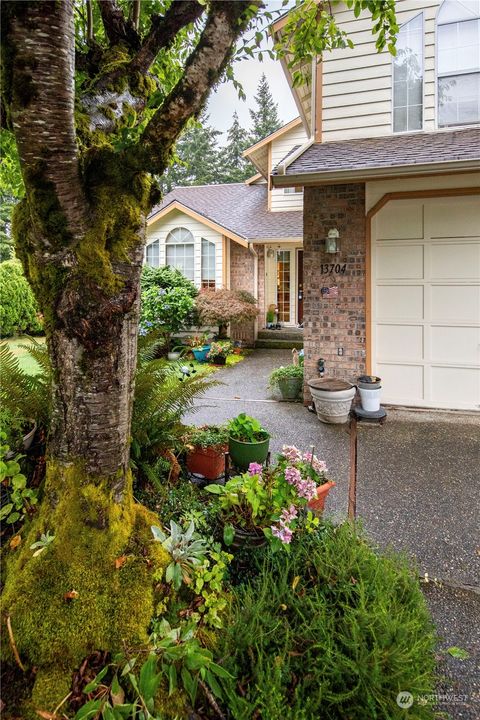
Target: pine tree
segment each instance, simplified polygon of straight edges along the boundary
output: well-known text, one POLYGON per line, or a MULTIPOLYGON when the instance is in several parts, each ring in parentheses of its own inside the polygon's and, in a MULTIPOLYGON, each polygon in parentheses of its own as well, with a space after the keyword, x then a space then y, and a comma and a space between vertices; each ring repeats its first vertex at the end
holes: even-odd
POLYGON ((209 116, 202 114, 199 119, 190 125, 177 142, 175 151, 178 158, 165 174, 161 181, 163 192, 169 192, 173 187, 194 185, 215 184, 222 182, 220 169, 219 150, 217 144, 217 139, 221 132, 208 125, 209 116))
POLYGON ((261 140, 281 127, 281 122, 278 116, 278 106, 274 101, 265 74, 263 73, 257 88, 257 94, 254 98, 257 107, 256 110, 249 109, 250 115, 252 120, 253 126, 251 133, 251 143, 253 144, 261 140))
POLYGON ((242 182, 255 173, 255 168, 241 155, 249 144, 249 139, 247 131, 240 124, 236 110, 233 115, 233 122, 227 134, 227 144, 220 153, 221 181, 226 183, 237 182, 242 182))

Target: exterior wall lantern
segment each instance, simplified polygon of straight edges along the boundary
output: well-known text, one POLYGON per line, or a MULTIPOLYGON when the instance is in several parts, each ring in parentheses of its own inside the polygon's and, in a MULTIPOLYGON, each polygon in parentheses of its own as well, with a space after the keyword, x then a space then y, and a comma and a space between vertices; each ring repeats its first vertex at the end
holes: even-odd
POLYGON ((334 254, 339 252, 339 232, 337 229, 333 228, 328 231, 328 235, 325 241, 325 253, 330 254, 334 254))

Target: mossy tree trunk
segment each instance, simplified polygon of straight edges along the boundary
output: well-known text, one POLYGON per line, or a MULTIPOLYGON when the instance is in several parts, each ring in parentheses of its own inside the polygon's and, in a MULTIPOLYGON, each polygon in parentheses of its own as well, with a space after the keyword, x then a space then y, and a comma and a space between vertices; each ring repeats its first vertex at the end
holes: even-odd
POLYGON ((165 558, 152 543, 149 525, 156 520, 134 503, 128 466, 139 306, 139 282, 144 250, 146 217, 157 197, 150 175, 163 173, 176 139, 188 120, 201 111, 209 91, 221 76, 231 56, 235 41, 259 8, 260 2, 217 2, 205 5, 194 0, 173 2, 162 16, 153 16, 143 36, 138 31, 139 22, 127 20, 114 0, 99 2, 105 40, 97 43, 88 29, 89 51, 75 57, 74 0, 2 3, 3 121, 15 134, 26 192, 14 215, 14 233, 17 251, 42 310, 53 373, 53 418, 48 450, 45 498, 20 550, 8 560, 3 612, 9 616, 22 661, 39 669, 33 698, 37 708, 51 711, 68 688, 72 671, 91 650, 116 650, 143 642, 155 603, 153 574, 165 564, 165 558), (201 21, 181 72, 177 57, 169 75, 168 52, 190 33, 194 21, 201 21), (47 530, 56 536, 51 545, 35 558, 28 546, 47 530), (165 74, 163 85, 147 72, 162 50, 165 74), (125 567, 117 568, 118 556, 129 557, 125 567))

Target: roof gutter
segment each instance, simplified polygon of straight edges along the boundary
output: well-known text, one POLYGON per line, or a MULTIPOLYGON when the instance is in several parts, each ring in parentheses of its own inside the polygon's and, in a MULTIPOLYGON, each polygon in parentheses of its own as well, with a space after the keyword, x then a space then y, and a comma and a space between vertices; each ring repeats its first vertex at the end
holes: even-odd
POLYGON ((277 171, 278 175, 286 175, 287 168, 297 159, 304 153, 314 144, 314 139, 312 135, 307 142, 299 147, 279 164, 277 167, 277 171))
MULTIPOLYGON (((359 169, 354 171, 350 169, 319 172, 311 172, 286 174, 286 169, 294 160, 277 167, 277 174, 269 176, 272 187, 282 187, 325 184, 337 182, 374 180, 392 177, 398 178, 419 175, 433 175, 445 172, 480 171, 480 160, 456 161, 410 165, 398 165, 381 168, 359 169)), ((294 155, 298 157, 304 150, 299 149, 294 155)))

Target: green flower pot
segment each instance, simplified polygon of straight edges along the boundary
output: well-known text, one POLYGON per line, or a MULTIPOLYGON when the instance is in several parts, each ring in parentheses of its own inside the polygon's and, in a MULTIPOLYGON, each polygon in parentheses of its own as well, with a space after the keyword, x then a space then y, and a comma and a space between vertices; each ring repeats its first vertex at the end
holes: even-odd
POLYGON ((286 400, 292 401, 296 400, 302 388, 303 384, 303 377, 291 377, 289 378, 285 378, 278 380, 278 385, 283 399, 286 400))
POLYGON ((229 451, 231 460, 234 466, 244 471, 248 470, 249 464, 255 462, 261 464, 265 462, 268 454, 270 437, 263 441, 252 443, 239 441, 231 437, 229 439, 229 451))

